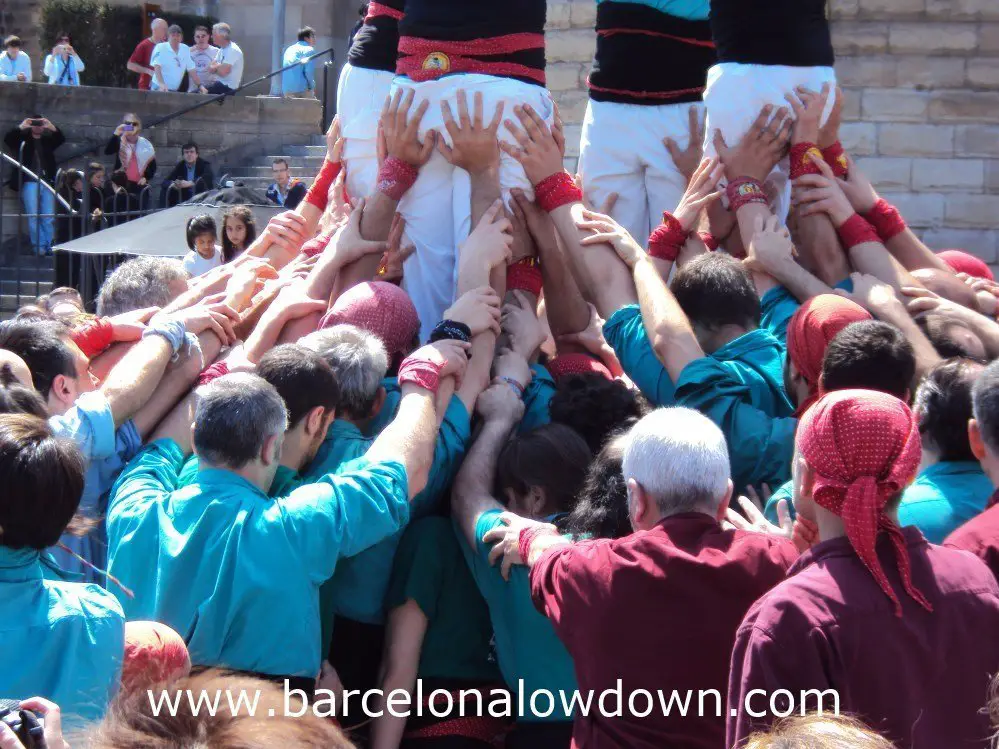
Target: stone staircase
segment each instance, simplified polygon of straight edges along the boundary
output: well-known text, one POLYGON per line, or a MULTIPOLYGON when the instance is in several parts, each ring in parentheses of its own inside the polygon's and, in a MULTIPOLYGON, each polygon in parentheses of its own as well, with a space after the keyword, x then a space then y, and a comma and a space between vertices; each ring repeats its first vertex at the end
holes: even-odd
POLYGON ((280 153, 262 155, 250 160, 244 165, 226 171, 229 179, 264 192, 273 181, 272 172, 272 162, 278 158, 283 158, 288 162, 291 176, 309 184, 321 168, 326 152, 325 137, 315 135, 311 143, 287 147, 280 153))
POLYGON ((11 319, 19 307, 33 303, 36 297, 48 293, 53 287, 55 278, 54 259, 36 257, 26 249, 15 258, 10 251, 4 253, 0 267, 0 320, 11 319))

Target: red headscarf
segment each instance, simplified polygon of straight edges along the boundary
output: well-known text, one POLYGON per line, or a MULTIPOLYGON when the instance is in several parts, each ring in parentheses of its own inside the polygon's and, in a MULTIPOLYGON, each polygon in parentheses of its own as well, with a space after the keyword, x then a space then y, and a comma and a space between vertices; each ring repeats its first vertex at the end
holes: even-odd
POLYGON ((546 366, 556 381, 566 376, 580 374, 594 373, 599 374, 610 380, 615 379, 609 369, 600 361, 586 354, 580 353, 576 354, 566 354, 560 355, 550 360, 546 366))
POLYGON ((390 283, 376 281, 361 283, 351 288, 338 298, 333 306, 320 323, 320 329, 340 324, 351 324, 375 334, 384 344, 391 357, 408 353, 414 339, 419 332, 420 323, 415 306, 404 290, 390 283))
POLYGON ((184 677, 190 673, 191 663, 187 647, 181 636, 169 627, 160 623, 148 621, 132 621, 125 624, 125 647, 122 680, 123 692, 133 692, 184 677))
POLYGON ((833 294, 822 294, 809 300, 798 309, 789 322, 787 329, 787 348, 788 356, 809 387, 809 397, 798 407, 798 415, 803 414, 819 396, 819 383, 824 355, 832 339, 850 323, 872 319, 869 313, 851 300, 833 294))
POLYGON ((973 277, 994 281, 993 273, 987 264, 979 258, 961 250, 949 249, 937 253, 938 257, 944 261, 952 270, 958 273, 966 273, 973 277))
POLYGON ((880 564, 876 551, 877 535, 883 531, 888 533, 895 548, 899 572, 907 594, 930 612, 933 607, 912 584, 908 553, 900 527, 885 514, 884 507, 915 477, 921 458, 921 442, 917 420, 905 403, 891 395, 868 390, 839 390, 825 395, 802 417, 797 436, 798 451, 815 473, 813 497, 816 504, 842 518, 847 536, 858 556, 896 607, 896 615, 901 617, 901 605, 880 564))

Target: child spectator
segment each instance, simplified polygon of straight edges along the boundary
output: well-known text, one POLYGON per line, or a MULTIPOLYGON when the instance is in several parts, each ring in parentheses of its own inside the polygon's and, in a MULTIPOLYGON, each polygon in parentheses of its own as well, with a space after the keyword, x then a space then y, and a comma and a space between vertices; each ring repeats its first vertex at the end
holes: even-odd
POLYGON ((217 244, 217 226, 215 220, 210 215, 202 214, 191 218, 188 223, 186 233, 188 246, 190 250, 183 259, 184 268, 192 277, 201 275, 223 263, 222 250, 217 244))

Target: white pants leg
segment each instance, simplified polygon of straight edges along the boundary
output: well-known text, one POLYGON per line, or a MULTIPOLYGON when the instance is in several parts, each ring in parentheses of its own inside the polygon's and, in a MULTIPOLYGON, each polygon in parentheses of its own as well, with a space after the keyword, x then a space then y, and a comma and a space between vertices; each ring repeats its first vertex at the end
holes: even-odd
MULTIPOLYGON (((787 105, 785 95, 800 85, 818 92, 826 82, 835 87, 836 80, 834 68, 828 67, 798 67, 729 63, 722 63, 712 67, 708 72, 704 101, 707 108, 705 155, 715 155, 713 132, 720 129, 728 146, 734 146, 749 129, 764 105, 769 104, 778 107, 787 105)), ((777 205, 773 206, 775 213, 782 221, 786 220, 790 207, 789 163, 786 157, 768 178, 772 183, 778 196, 777 205)), ((834 104, 834 97, 830 96, 829 102, 823 116, 823 122, 827 119, 834 104)))
POLYGON ((343 162, 346 169, 346 189, 351 198, 366 197, 373 192, 377 179, 378 166, 377 157, 377 127, 384 101, 391 88, 395 73, 354 67, 347 63, 342 68, 338 83, 337 106, 344 141, 343 162))
POLYGON ((623 226, 644 246, 653 227, 658 226, 662 212, 675 210, 685 190, 685 179, 676 167, 663 142, 663 138, 670 137, 683 149, 689 145, 689 107, 702 104, 669 104, 653 106, 594 101, 588 104, 581 137, 579 171, 587 198, 598 210, 611 192, 617 192, 619 197, 612 213, 614 219, 623 226))
MULTIPOLYGON (((407 235, 417 250, 405 264, 405 286, 413 301, 421 320, 421 336, 426 337, 453 301, 457 278, 457 247, 467 236, 471 228, 471 188, 468 173, 451 167, 436 150, 429 163, 422 168, 417 181, 400 203, 399 210, 407 222, 407 235)), ((470 107, 475 93, 482 92, 484 117, 490 119, 497 103, 501 101, 505 103, 505 117, 512 117, 513 105, 529 103, 548 123, 552 121, 553 108, 550 97, 544 88, 514 80, 478 74, 460 74, 417 83, 403 77, 397 77, 392 87, 415 90, 413 110, 424 100, 429 100, 430 105, 421 123, 421 138, 430 130, 438 131, 447 141, 440 104, 448 100, 452 111, 457 117, 457 90, 465 89, 470 107)), ((530 193, 532 187, 518 162, 502 153, 499 172, 502 195, 508 202, 510 188, 518 187, 530 193)), ((507 130, 501 126, 499 137, 510 144, 515 142, 507 130)))

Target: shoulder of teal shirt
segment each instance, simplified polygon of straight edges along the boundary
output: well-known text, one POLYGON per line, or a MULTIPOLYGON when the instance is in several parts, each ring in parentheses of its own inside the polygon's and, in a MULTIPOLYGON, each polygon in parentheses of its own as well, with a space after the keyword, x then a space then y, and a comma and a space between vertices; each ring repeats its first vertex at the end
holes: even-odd
MULTIPOLYGON (((456 528, 461 549, 478 588, 489 608, 500 670, 508 686, 516 690, 519 680, 523 679, 526 692, 547 688, 556 694, 559 689, 571 691, 578 688, 572 659, 557 636, 551 623, 533 604, 527 568, 520 566, 512 568, 509 581, 503 579, 499 567, 490 565, 488 558, 490 547, 482 540, 485 533, 500 524, 501 509, 494 509, 481 514, 475 522, 475 548, 469 547, 463 532, 456 528)), ((567 720, 572 717, 558 708, 548 720, 567 720)), ((540 719, 528 714, 523 720, 531 721, 540 719)))
POLYGON ((605 323, 603 329, 604 337, 613 349, 624 371, 650 402, 657 406, 670 406, 675 402, 675 387, 662 363, 655 354, 645 330, 639 306, 633 303, 615 311, 605 323))
POLYGON ((130 518, 141 518, 146 508, 163 496, 168 495, 178 488, 178 479, 186 459, 185 453, 173 439, 161 439, 147 445, 127 464, 111 490, 108 508, 107 523, 110 537, 112 524, 130 518))
POLYGON ((798 300, 783 286, 779 285, 768 290, 761 298, 761 327, 771 333, 781 344, 786 346, 787 327, 790 320, 800 306, 798 300))
POLYGON ((927 466, 905 490, 898 511, 899 525, 904 526, 916 526, 931 543, 941 544, 949 534, 984 510, 994 490, 991 481, 976 461, 946 461, 927 466))
POLYGON ((777 512, 777 506, 780 500, 786 500, 791 519, 795 519, 796 513, 793 503, 793 480, 788 480, 772 493, 771 497, 767 501, 764 510, 764 516, 772 523, 776 525, 780 523, 777 512))
POLYGON ((332 577, 338 558, 352 556, 372 546, 402 528, 409 521, 410 511, 407 475, 402 464, 396 461, 358 463, 355 470, 347 473, 329 474, 312 483, 301 486, 285 497, 276 499, 273 506, 264 511, 265 517, 281 522, 287 534, 293 539, 310 577, 317 585, 332 577))
POLYGON ((702 357, 690 363, 682 372, 677 385, 677 403, 701 412, 719 426, 726 438, 732 470, 732 480, 740 493, 748 485, 757 486, 762 483, 777 485, 789 479, 797 420, 789 414, 789 407, 782 410, 782 415, 774 415, 772 407, 775 395, 761 392, 767 387, 764 382, 728 362, 719 361, 712 357, 702 357))
POLYGON ((547 368, 539 364, 533 364, 531 368, 532 372, 532 380, 525 390, 524 397, 525 412, 518 429, 518 434, 523 434, 543 425, 550 423, 550 404, 556 388, 554 380, 547 368))
MULTIPOLYGON (((630 0, 630 2, 648 6, 659 11, 688 20, 701 21, 708 19, 710 10, 710 0, 630 0)), ((616 2, 620 0, 597 0, 598 4, 602 2, 616 2)))

